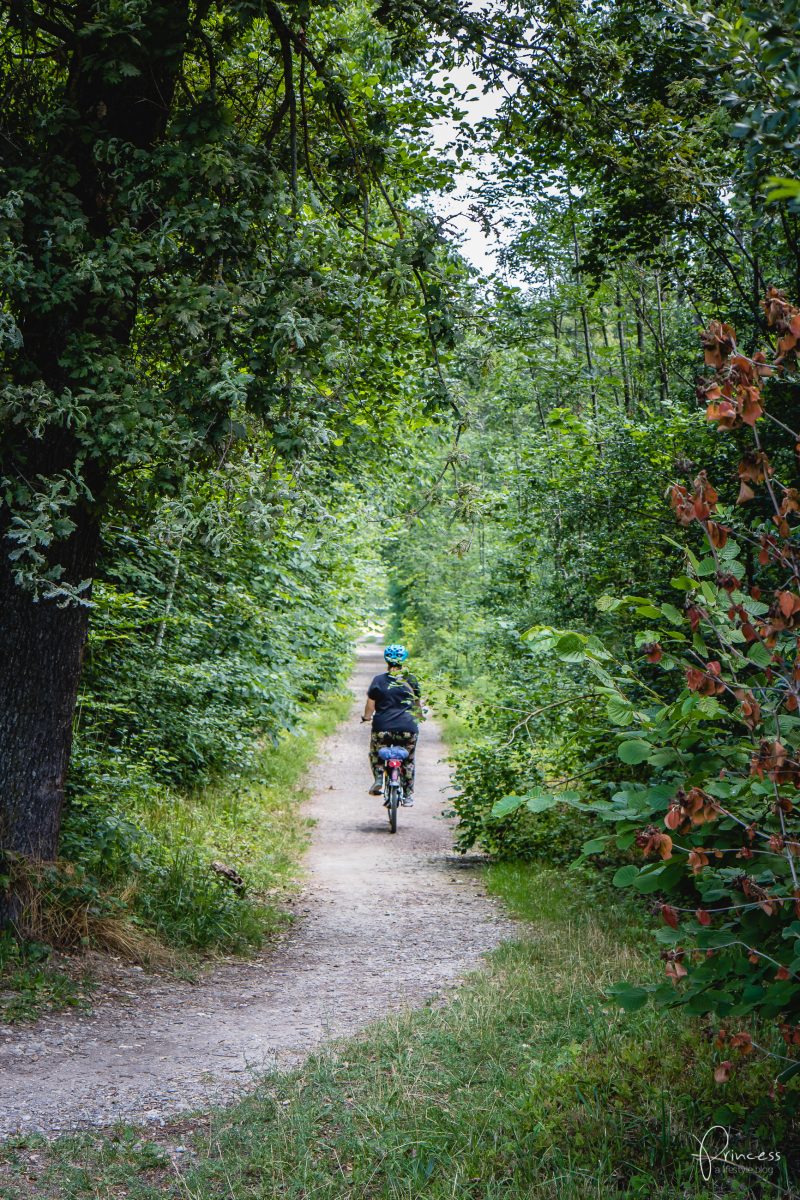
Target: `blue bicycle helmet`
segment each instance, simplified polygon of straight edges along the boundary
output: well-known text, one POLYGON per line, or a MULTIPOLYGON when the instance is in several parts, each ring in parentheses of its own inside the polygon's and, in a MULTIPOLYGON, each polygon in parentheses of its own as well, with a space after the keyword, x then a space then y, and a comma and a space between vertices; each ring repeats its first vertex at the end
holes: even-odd
POLYGON ((405 647, 399 644, 390 644, 384 651, 384 658, 388 664, 400 664, 408 658, 408 652, 405 647))

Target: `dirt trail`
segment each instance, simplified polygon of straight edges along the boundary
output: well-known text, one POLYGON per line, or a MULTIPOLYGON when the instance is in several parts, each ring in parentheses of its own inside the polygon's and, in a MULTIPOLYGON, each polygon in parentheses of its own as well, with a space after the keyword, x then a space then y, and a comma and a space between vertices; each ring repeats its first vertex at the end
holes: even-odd
MULTIPOLYGON (((306 812, 317 821, 307 862, 308 884, 296 908, 299 918, 285 941, 255 962, 225 964, 194 985, 160 979, 125 993, 125 984, 99 995, 93 1013, 51 1016, 28 1030, 5 1029, 0 1032, 0 1137, 19 1131, 52 1131, 129 1119, 158 1122, 175 1113, 208 1103, 228 1101, 265 1071, 294 1064, 325 1040, 358 1031, 390 1009, 423 1004, 476 962, 514 928, 484 893, 476 874, 451 855, 450 829, 441 814, 449 779, 439 735, 432 721, 424 725, 418 752, 416 807, 400 811, 398 834, 390 836, 381 799, 368 796, 367 729, 358 723, 356 706, 349 720, 327 740, 312 775, 313 796, 306 812)), ((371 676, 383 667, 377 647, 362 647, 351 685, 359 706, 371 676)))

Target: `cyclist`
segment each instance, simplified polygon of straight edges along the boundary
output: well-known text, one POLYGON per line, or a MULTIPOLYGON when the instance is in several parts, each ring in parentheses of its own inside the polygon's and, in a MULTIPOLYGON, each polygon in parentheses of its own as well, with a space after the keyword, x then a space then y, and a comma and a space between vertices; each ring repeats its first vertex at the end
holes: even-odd
POLYGON ((409 654, 403 645, 393 644, 386 647, 384 655, 387 665, 387 671, 375 676, 368 690, 362 722, 372 721, 369 755, 370 764, 374 778, 368 794, 379 795, 383 792, 383 767, 377 753, 382 746, 399 745, 408 751, 408 757, 403 761, 402 770, 405 797, 403 803, 407 807, 413 806, 414 758, 418 735, 418 718, 421 714, 421 695, 419 681, 404 669, 403 665, 409 654))

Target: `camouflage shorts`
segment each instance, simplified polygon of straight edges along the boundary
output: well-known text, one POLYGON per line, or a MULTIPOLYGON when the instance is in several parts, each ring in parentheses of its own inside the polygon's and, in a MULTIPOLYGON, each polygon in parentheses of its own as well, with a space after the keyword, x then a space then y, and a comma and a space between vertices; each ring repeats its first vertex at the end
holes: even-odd
POLYGON ((418 735, 409 731, 373 731, 370 740, 369 753, 370 765, 374 774, 380 769, 382 764, 378 754, 379 748, 395 745, 402 747, 409 752, 409 756, 403 763, 402 771, 404 786, 408 788, 413 785, 414 775, 414 758, 418 735))

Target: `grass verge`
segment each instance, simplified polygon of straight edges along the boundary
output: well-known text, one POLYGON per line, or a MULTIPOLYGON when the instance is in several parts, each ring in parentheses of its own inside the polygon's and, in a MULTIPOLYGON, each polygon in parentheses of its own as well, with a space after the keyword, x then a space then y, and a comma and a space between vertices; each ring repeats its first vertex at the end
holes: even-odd
POLYGON ((29 883, 26 922, 31 937, 21 943, 8 935, 0 936, 0 1022, 12 1023, 36 1018, 43 1012, 88 1004, 92 983, 84 953, 87 947, 137 962, 185 970, 202 955, 249 952, 284 928, 289 918, 282 903, 296 885, 300 859, 309 841, 310 824, 299 811, 309 792, 303 781, 321 739, 331 733, 350 710, 351 695, 333 694, 309 711, 298 729, 260 752, 254 769, 234 778, 224 779, 192 794, 162 789, 125 815, 125 835, 136 839, 137 853, 126 858, 124 869, 104 877, 67 861, 43 868, 29 883), (215 861, 233 869, 244 882, 243 890, 210 866, 215 861))
POLYGON ((734 1148, 783 1154, 779 1164, 756 1164, 756 1174, 715 1162, 707 1182, 695 1157, 697 1141, 712 1123, 739 1124, 752 1100, 766 1091, 769 1072, 757 1066, 721 1088, 712 1084, 712 1050, 680 1016, 642 1011, 626 1016, 605 1001, 605 988, 620 977, 643 978, 650 962, 621 930, 612 912, 580 905, 561 872, 513 864, 489 868, 488 886, 525 917, 519 940, 505 944, 443 1004, 387 1019, 361 1036, 319 1053, 293 1074, 271 1076, 243 1104, 159 1131, 157 1135, 122 1127, 110 1135, 84 1134, 46 1145, 30 1140, 9 1144, 0 1155, 0 1198, 81 1200, 120 1195, 132 1200, 416 1200, 633 1200, 716 1200, 738 1197, 793 1197, 791 1136, 773 1113, 734 1148))
POLYGON ((158 844, 167 848, 166 867, 154 882, 145 872, 139 882, 133 880, 130 903, 168 944, 206 949, 214 947, 241 952, 249 945, 257 945, 285 922, 285 914, 276 903, 294 887, 300 859, 309 841, 310 824, 299 812, 309 793, 303 781, 322 738, 332 733, 351 708, 352 696, 333 694, 309 714, 297 730, 286 734, 276 746, 262 750, 255 770, 235 779, 224 779, 182 799, 178 806, 165 794, 137 814, 138 822, 158 844), (246 891, 230 911, 219 905, 220 893, 232 900, 232 892, 224 877, 204 872, 204 883, 209 897, 190 886, 198 864, 206 865, 218 861, 236 871, 244 880, 246 891))
POLYGON ((69 1007, 85 1007, 92 987, 87 971, 64 959, 55 957, 51 947, 37 942, 21 943, 9 933, 0 933, 0 1023, 11 1024, 35 1018, 45 1011, 62 1010, 69 1007))

